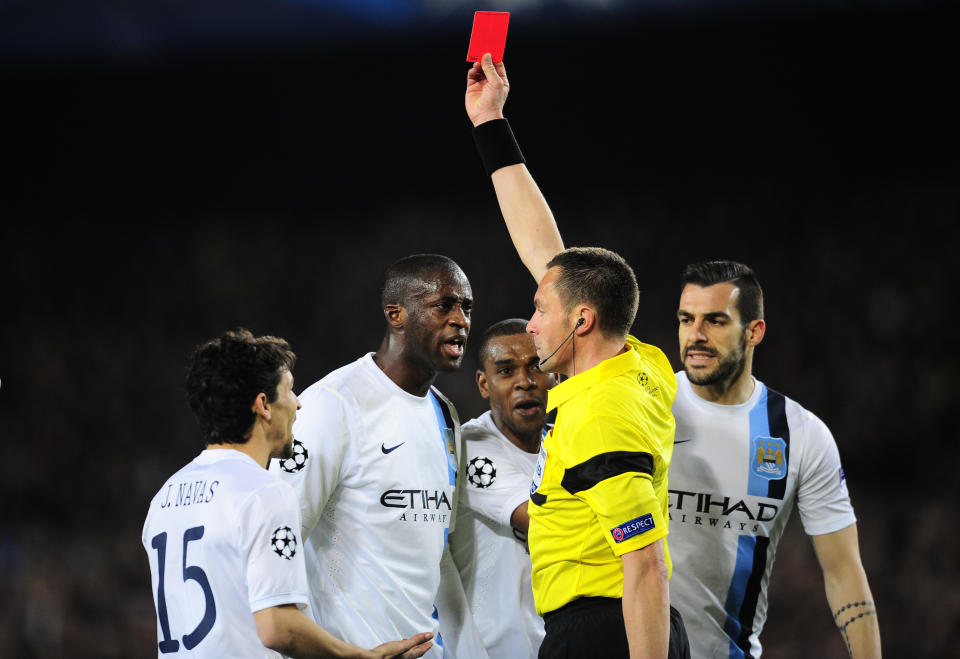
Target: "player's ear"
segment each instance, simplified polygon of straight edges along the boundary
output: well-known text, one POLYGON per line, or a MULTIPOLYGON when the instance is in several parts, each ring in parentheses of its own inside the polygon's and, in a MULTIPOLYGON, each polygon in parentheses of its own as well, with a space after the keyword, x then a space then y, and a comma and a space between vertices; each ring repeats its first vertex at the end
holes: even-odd
POLYGON ((251 408, 254 413, 260 418, 261 418, 269 422, 271 414, 268 401, 265 393, 262 392, 257 395, 251 408))
POLYGON ((483 369, 478 369, 476 372, 476 379, 477 383, 481 396, 485 399, 489 398, 489 393, 488 382, 486 374, 483 369))
POLYGON ((594 309, 588 306, 581 306, 577 314, 573 319, 573 328, 578 336, 584 336, 595 328, 597 320, 594 309), (582 323, 578 322, 582 319, 582 323))
POLYGON ((749 346, 756 346, 762 341, 765 335, 765 321, 762 319, 756 319, 748 323, 746 330, 746 344, 749 346))
POLYGON ((399 304, 389 304, 384 307, 384 312, 385 318, 389 326, 394 329, 401 330, 405 325, 407 313, 405 307, 399 304))

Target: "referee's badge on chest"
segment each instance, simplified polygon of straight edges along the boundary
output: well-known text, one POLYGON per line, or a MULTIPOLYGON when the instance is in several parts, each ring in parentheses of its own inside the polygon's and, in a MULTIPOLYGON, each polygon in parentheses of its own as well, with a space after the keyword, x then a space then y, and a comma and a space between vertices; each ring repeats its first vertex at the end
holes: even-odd
POLYGON ((537 465, 535 469, 530 491, 531 495, 535 493, 541 484, 544 472, 547 455, 547 451, 541 442, 537 465))

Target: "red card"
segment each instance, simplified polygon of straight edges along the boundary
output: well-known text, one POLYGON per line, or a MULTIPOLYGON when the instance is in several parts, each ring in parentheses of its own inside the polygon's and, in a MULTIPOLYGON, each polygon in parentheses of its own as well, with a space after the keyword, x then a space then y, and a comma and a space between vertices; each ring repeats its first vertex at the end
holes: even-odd
POLYGON ((475 14, 472 32, 468 49, 467 62, 478 62, 486 52, 492 53, 493 62, 502 62, 504 53, 510 12, 477 11, 475 14))

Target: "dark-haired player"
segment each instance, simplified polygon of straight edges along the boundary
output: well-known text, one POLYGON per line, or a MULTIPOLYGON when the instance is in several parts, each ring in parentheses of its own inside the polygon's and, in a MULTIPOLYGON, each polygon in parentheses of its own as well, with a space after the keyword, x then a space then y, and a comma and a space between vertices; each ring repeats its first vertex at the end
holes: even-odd
POLYGON ((511 236, 525 265, 539 284, 534 300, 535 310, 529 324, 544 369, 569 377, 550 391, 547 411, 557 408, 556 425, 542 443, 539 474, 532 485, 529 542, 532 564, 532 583, 537 609, 544 616, 546 633, 540 657, 648 657, 689 656, 682 619, 669 605, 668 581, 672 565, 666 543, 668 511, 667 473, 673 450, 674 419, 670 411, 677 382, 665 354, 628 334, 638 307, 639 290, 632 268, 618 255, 602 248, 564 248, 548 207, 525 166, 502 112, 508 89, 504 68, 486 56, 468 74, 465 102, 484 165, 491 177, 511 236))
POLYGON ((684 269, 678 313, 680 354, 685 372, 677 373, 678 391, 673 410, 677 421, 675 458, 670 473, 671 513, 671 550, 679 568, 671 581, 671 599, 687 620, 693 654, 705 657, 759 657, 762 650, 759 638, 767 614, 767 588, 778 543, 795 504, 823 571, 826 596, 852 657, 880 657, 880 639, 876 610, 859 552, 856 523, 836 444, 826 424, 794 401, 773 390, 752 376, 753 353, 765 335, 763 294, 755 273, 747 266, 729 260, 691 264, 684 269))
POLYGON ((475 633, 464 599, 459 577, 446 548, 455 510, 460 424, 454 406, 432 385, 438 373, 455 371, 460 365, 470 326, 472 291, 466 276, 455 262, 442 255, 422 254, 399 259, 385 272, 381 300, 387 330, 378 350, 335 370, 300 394, 303 407, 295 425, 298 444, 296 458, 278 463, 278 472, 298 493, 303 522, 312 608, 320 625, 348 641, 366 645, 427 628, 436 634, 430 656, 484 657, 482 645, 472 644, 470 632, 475 633), (452 586, 454 601, 444 599, 452 586))
POLYGON ((263 658, 267 647, 293 657, 388 657, 406 651, 405 657, 420 657, 430 647, 430 633, 365 651, 335 638, 304 615, 308 597, 297 503, 294 491, 264 468, 272 457, 289 457, 293 440, 292 429, 299 403, 293 391, 292 368, 296 357, 285 340, 269 336, 255 337, 247 330, 231 331, 196 348, 192 355, 186 383, 188 402, 204 433, 206 450, 167 481, 151 502, 141 538, 149 557, 158 622, 158 656, 263 658))
POLYGON ((553 376, 540 370, 539 359, 531 335, 526 332, 527 320, 509 319, 493 324, 482 335, 478 352, 480 366, 475 375, 481 396, 489 400, 490 410, 462 425, 467 468, 460 503, 464 514, 458 521, 457 531, 451 536, 451 547, 476 624, 490 657, 535 658, 544 635, 543 621, 536 611, 531 587, 531 564, 527 549, 529 486, 534 477, 542 438, 545 430, 547 391, 554 383, 553 376))

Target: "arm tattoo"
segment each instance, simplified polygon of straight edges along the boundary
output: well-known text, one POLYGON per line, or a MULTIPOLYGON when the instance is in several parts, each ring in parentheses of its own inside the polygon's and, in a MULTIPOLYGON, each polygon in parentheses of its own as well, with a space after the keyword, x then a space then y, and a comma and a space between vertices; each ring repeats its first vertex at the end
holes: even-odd
POLYGON ((876 610, 872 601, 859 601, 849 603, 843 606, 833 614, 835 623, 842 635, 848 651, 852 656, 852 650, 847 629, 850 625, 863 618, 872 615, 876 615, 876 610))

